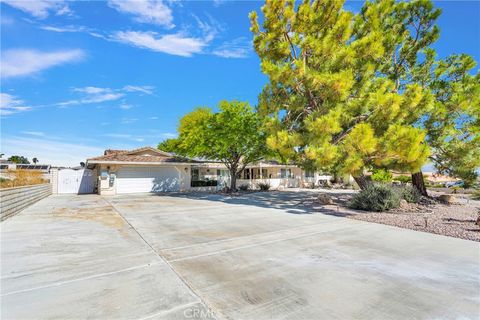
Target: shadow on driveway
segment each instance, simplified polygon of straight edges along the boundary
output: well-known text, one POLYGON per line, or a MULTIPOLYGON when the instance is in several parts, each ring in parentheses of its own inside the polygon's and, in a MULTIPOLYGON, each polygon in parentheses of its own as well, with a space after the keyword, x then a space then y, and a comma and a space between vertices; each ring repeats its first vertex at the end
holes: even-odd
POLYGON ((221 202, 226 204, 258 206, 264 208, 280 209, 291 214, 310 214, 319 213, 333 216, 342 217, 359 214, 344 207, 353 193, 353 191, 344 190, 338 191, 333 190, 328 192, 335 204, 333 205, 322 205, 316 201, 320 190, 313 191, 298 190, 296 191, 279 191, 257 192, 248 192, 231 195, 217 193, 217 194, 202 192, 168 193, 157 193, 153 196, 162 196, 201 200, 221 202))

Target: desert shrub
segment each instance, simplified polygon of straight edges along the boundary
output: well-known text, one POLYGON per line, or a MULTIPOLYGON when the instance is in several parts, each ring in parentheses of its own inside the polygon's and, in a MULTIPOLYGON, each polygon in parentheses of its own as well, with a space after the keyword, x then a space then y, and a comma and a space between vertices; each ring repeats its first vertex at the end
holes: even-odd
POLYGON ((480 190, 475 190, 472 194, 471 198, 475 200, 480 200, 480 190))
POLYGON ((393 175, 388 170, 382 169, 376 169, 378 170, 374 170, 372 175, 371 177, 372 181, 381 182, 391 182, 392 180, 393 175))
POLYGON ((412 181, 411 176, 403 175, 399 176, 396 177, 392 179, 394 180, 397 181, 404 183, 408 183, 412 181))
POLYGON ((349 204, 350 208, 363 210, 370 211, 384 211, 395 208, 399 207, 400 203, 400 198, 397 192, 391 186, 384 184, 373 184, 356 194, 351 200, 349 204))
POLYGON ((3 177, 0 182, 0 186, 3 188, 15 187, 40 184, 48 182, 44 178, 43 180, 43 175, 41 171, 33 170, 23 170, 8 170, 7 173, 8 179, 3 177))
POLYGON ((239 186, 238 189, 242 191, 248 191, 250 188, 248 184, 243 184, 239 186))
POLYGON ((260 190, 264 191, 268 191, 270 188, 271 187, 269 183, 267 182, 260 182, 256 184, 258 185, 257 186, 260 190))
POLYGON ((400 198, 405 200, 409 203, 417 203, 419 202, 421 198, 421 194, 420 193, 415 187, 411 185, 406 185, 408 186, 403 186, 397 187, 395 188, 400 198))

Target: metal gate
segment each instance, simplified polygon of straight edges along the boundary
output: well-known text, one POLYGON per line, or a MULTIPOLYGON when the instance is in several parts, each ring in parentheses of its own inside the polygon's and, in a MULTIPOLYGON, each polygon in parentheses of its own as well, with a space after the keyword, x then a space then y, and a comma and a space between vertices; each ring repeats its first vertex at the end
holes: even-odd
POLYGON ((86 194, 94 192, 95 181, 95 177, 93 171, 89 169, 81 169, 77 170, 69 169, 63 169, 58 171, 58 194, 86 194))

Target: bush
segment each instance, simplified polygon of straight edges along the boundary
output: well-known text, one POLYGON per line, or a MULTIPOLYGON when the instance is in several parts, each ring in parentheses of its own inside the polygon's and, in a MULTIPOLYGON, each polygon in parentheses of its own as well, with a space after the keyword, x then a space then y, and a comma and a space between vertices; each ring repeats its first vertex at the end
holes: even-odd
POLYGON ((259 182, 258 184, 257 182, 257 187, 262 191, 268 191, 270 188, 271 187, 269 183, 267 182, 259 182))
POLYGON ((248 184, 243 184, 239 186, 238 189, 242 191, 248 191, 250 188, 248 184))
POLYGON ((472 199, 476 200, 480 200, 480 190, 475 190, 472 194, 472 199))
POLYGON ((370 211, 384 211, 395 208, 399 207, 400 203, 400 198, 397 192, 391 186, 383 184, 373 184, 366 188, 367 189, 362 190, 353 197, 349 204, 350 208, 363 210, 370 211))
POLYGON ((8 178, 2 178, 0 181, 0 188, 6 188, 24 186, 40 184, 49 182, 43 178, 43 172, 36 170, 30 170, 20 169, 18 170, 8 170, 6 174, 7 174, 8 178))
POLYGON ((404 183, 410 183, 412 179, 411 176, 403 175, 399 176, 396 177, 392 179, 394 180, 397 181, 404 183))
POLYGON ((387 170, 383 169, 376 169, 378 170, 374 170, 372 175, 371 177, 372 181, 383 182, 391 182, 392 180, 393 175, 387 170))
POLYGON ((403 186, 395 188, 400 198, 405 200, 409 203, 417 203, 421 200, 421 195, 419 191, 413 186, 409 185, 405 186, 403 186))
POLYGON ((216 180, 192 180, 191 183, 191 187, 207 187, 216 186, 218 185, 218 181, 216 180))

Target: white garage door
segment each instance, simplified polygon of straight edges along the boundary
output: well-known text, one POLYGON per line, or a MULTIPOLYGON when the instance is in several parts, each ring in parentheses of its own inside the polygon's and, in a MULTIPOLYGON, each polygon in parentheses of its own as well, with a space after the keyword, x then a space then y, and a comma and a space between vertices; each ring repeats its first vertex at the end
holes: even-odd
POLYGON ((178 191, 180 190, 180 184, 179 171, 174 167, 126 167, 120 168, 117 174, 116 187, 116 193, 132 193, 155 192, 178 191))

